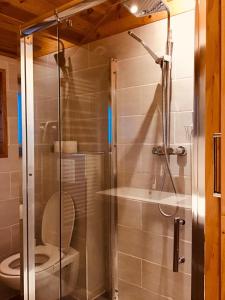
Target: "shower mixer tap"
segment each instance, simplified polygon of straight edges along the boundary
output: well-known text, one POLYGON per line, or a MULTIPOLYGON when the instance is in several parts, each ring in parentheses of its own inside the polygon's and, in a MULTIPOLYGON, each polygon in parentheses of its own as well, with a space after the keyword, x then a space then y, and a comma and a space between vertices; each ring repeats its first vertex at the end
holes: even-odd
MULTIPOLYGON (((186 151, 185 147, 181 146, 176 147, 178 148, 168 147, 167 148, 167 154, 170 155, 185 156, 187 155, 187 151, 186 151)), ((163 146, 154 146, 152 150, 152 154, 162 156, 160 155, 165 155, 165 151, 163 146)))

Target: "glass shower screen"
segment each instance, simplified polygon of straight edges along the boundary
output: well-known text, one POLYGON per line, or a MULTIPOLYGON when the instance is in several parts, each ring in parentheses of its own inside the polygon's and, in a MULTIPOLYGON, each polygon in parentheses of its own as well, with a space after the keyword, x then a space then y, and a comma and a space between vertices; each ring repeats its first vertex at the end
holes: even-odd
POLYGON ((133 34, 141 39, 160 56, 165 54, 167 33, 167 22, 163 19, 153 23, 144 24, 116 1, 101 1, 96 6, 78 10, 74 15, 71 9, 68 19, 64 13, 59 23, 22 39, 22 49, 25 59, 23 63, 24 115, 23 150, 27 158, 24 163, 24 275, 24 293, 29 295, 27 299, 102 300, 191 299, 192 235, 192 150, 194 59, 194 30, 195 12, 194 7, 172 18, 171 23, 174 39, 173 71, 172 76, 173 93, 167 116, 170 120, 170 142, 167 162, 163 146, 162 103, 162 71, 143 46, 130 36, 127 31, 133 27, 133 34), (185 43, 182 38, 183 32, 187 32, 185 43), (124 20, 129 20, 131 27, 124 20), (186 59, 183 63, 184 52, 186 59), (171 175, 175 188, 171 182, 171 175))

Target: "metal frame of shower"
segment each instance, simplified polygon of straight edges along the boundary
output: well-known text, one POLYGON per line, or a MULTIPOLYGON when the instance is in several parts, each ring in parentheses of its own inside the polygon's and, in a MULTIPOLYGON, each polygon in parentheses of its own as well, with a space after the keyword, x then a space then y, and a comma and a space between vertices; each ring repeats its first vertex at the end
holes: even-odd
MULTIPOLYGON (((24 271, 23 286, 24 300, 35 300, 35 263, 34 259, 35 243, 35 232, 34 228, 35 212, 34 201, 35 203, 34 186, 34 110, 33 65, 33 39, 32 34, 43 30, 58 24, 60 19, 66 19, 80 11, 86 6, 92 7, 101 1, 101 4, 107 0, 73 0, 74 6, 66 8, 58 12, 54 12, 36 23, 31 24, 27 27, 22 28, 21 33, 21 78, 23 123, 23 273, 24 271)), ((205 99, 205 69, 201 66, 202 54, 206 45, 205 31, 206 33, 206 22, 203 21, 204 17, 200 13, 200 7, 204 6, 204 0, 196 0, 195 61, 195 84, 194 119, 193 160, 193 174, 192 178, 193 188, 193 202, 192 209, 193 213, 192 226, 192 300, 204 300, 204 287, 205 283, 204 276, 204 235, 205 213, 205 184, 204 180, 205 152, 204 107, 205 99)), ((115 131, 115 121, 113 125, 114 133, 115 131)), ((116 249, 112 249, 114 254, 116 249)), ((115 269, 112 273, 116 273, 115 269)), ((119 1, 124 2, 125 0, 119 1)))

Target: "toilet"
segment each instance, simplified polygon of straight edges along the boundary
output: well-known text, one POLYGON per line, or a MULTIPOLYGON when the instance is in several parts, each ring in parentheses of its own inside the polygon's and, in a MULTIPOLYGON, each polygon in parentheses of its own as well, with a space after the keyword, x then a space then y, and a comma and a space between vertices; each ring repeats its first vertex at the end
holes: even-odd
MULTIPOLYGON (((63 296, 67 295, 75 287, 78 275, 79 261, 79 252, 71 247, 70 246, 74 226, 75 216, 75 210, 74 203, 71 196, 66 193, 61 193, 61 206, 62 210, 61 219, 61 228, 62 232, 61 239, 61 244, 59 239, 60 201, 60 193, 58 192, 53 194, 45 206, 42 221, 42 245, 37 245, 35 248, 35 283, 36 297, 38 300, 45 299, 56 299, 58 298, 60 278, 60 266, 61 268, 61 279, 66 281, 62 282, 63 290, 63 296), (60 244, 61 246, 61 254, 60 251, 60 244)), ((9 287, 15 290, 20 290, 20 270, 21 266, 20 259, 20 253, 18 253, 10 256, 1 262, 0 267, 0 281, 4 282, 9 287)))

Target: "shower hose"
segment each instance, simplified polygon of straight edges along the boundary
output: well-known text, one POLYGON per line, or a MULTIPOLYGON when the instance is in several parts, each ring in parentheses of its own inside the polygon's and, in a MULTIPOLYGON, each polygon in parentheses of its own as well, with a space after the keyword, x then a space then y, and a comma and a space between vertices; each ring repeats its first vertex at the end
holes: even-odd
MULTIPOLYGON (((172 91, 172 73, 171 71, 172 69, 170 65, 173 62, 168 62, 164 60, 163 59, 161 67, 162 71, 162 116, 163 146, 165 162, 164 167, 164 174, 162 182, 161 191, 162 192, 164 188, 166 177, 167 172, 165 171, 168 171, 169 176, 172 186, 173 191, 176 198, 177 192, 175 184, 174 179, 175 178, 173 178, 170 166, 170 161, 168 153, 169 140, 170 132, 170 111, 172 91)), ((166 213, 162 208, 160 203, 159 202, 158 206, 160 213, 165 217, 174 217, 177 213, 178 209, 177 205, 174 213, 170 214, 166 213)))

